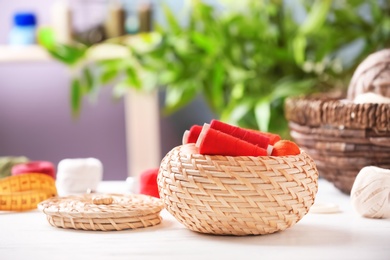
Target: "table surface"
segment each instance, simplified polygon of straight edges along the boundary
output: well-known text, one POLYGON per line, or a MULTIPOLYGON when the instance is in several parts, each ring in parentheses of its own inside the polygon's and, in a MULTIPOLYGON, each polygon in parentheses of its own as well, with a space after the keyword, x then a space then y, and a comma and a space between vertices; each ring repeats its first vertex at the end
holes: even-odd
MULTIPOLYGON (((161 224, 153 227, 132 230, 101 232, 63 229, 50 226, 46 219, 45 214, 37 210, 19 213, 9 212, 0 212, 0 260, 15 259, 165 259, 236 259, 244 257, 250 259, 362 259, 367 260, 390 259, 390 219, 370 219, 359 216, 353 209, 350 203, 350 197, 340 192, 330 183, 321 179, 315 205, 321 205, 331 203, 336 204, 340 210, 336 213, 324 214, 309 212, 302 220, 292 227, 284 231, 268 235, 239 237, 207 235, 194 232, 187 229, 178 222, 165 209, 161 213, 163 220, 161 224)), ((101 183, 98 192, 128 193, 126 182, 111 181, 101 183)))

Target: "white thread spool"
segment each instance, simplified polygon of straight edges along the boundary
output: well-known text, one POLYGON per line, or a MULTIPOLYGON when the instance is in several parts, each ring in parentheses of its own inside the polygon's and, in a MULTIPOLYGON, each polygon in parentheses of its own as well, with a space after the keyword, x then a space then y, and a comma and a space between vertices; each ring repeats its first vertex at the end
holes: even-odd
POLYGON ((361 169, 354 182, 351 192, 351 202, 356 212, 365 217, 370 218, 390 218, 390 170, 372 166, 368 166, 361 169))
POLYGON ((78 158, 74 159, 65 159, 59 162, 57 169, 57 180, 56 182, 58 195, 61 196, 68 196, 66 195, 85 193, 89 190, 95 191, 97 188, 100 181, 102 181, 103 173, 103 166, 100 160, 93 158, 78 158))

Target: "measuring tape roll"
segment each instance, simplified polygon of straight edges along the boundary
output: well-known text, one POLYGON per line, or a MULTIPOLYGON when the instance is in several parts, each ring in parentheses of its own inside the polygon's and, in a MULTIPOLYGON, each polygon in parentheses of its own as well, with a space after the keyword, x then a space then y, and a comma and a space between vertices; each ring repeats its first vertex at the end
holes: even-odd
POLYGON ((27 174, 23 174, 0 179, 0 210, 20 211, 36 209, 38 204, 39 203, 51 197, 57 196, 57 192, 54 178, 48 175, 40 173, 31 173, 27 174))

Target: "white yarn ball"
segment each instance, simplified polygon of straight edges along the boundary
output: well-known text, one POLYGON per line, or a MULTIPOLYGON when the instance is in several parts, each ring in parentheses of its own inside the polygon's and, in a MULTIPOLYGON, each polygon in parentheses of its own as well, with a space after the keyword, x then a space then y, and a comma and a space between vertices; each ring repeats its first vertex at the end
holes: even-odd
POLYGON ((368 166, 361 169, 354 182, 351 192, 351 201, 356 212, 365 217, 370 218, 390 218, 390 170, 372 166, 368 166))
POLYGON ((390 98, 374 93, 370 92, 366 93, 365 93, 357 95, 354 100, 354 103, 358 104, 369 103, 378 103, 376 104, 390 103, 390 98))

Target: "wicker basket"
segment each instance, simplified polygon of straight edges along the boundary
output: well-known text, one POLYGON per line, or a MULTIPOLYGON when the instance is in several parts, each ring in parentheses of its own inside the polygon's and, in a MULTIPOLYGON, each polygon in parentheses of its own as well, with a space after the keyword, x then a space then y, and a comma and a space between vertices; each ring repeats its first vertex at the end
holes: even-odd
POLYGON ((360 104, 356 104, 339 99, 312 97, 303 97, 299 98, 290 98, 285 101, 285 109, 286 117, 289 122, 292 137, 296 143, 312 157, 316 163, 320 175, 331 182, 344 193, 349 194, 356 176, 363 167, 371 165, 386 168, 390 168, 390 104, 376 104, 372 103, 360 104))
POLYGON ((158 177, 159 193, 166 209, 180 222, 191 230, 203 233, 222 235, 256 235, 273 233, 284 230, 298 222, 309 210, 314 201, 318 187, 318 173, 312 159, 304 152, 296 156, 273 157, 227 156, 212 156, 198 154, 193 143, 173 148, 162 160, 158 177))

